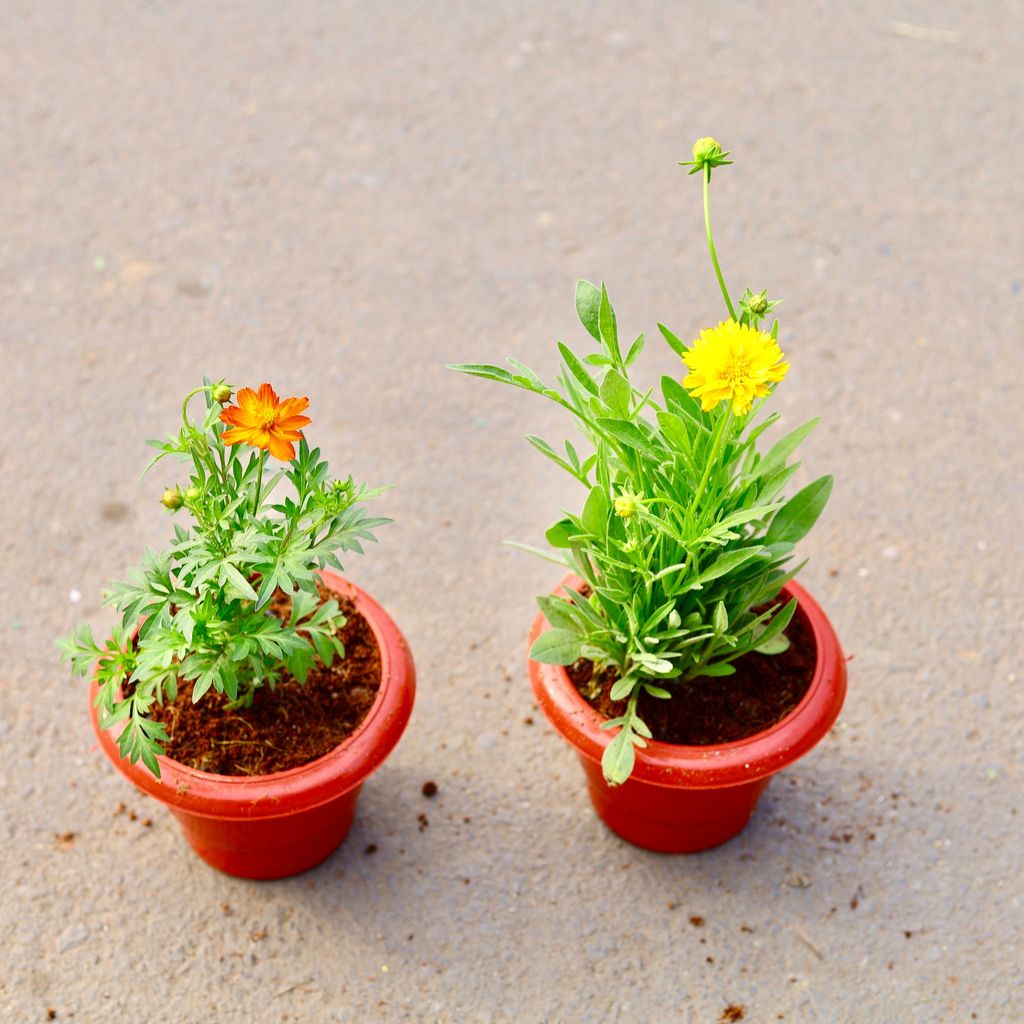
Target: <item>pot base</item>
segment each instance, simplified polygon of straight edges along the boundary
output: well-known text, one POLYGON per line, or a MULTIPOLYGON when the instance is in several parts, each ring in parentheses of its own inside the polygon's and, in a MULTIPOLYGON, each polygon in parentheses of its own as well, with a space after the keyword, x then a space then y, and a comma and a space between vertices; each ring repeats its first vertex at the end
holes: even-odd
POLYGON ((223 873, 237 877, 261 880, 279 879, 302 873, 327 859, 344 842, 353 822, 360 786, 327 803, 289 816, 287 820, 287 840, 281 840, 281 818, 227 820, 196 815, 170 806, 190 847, 206 862, 223 873))
POLYGON ((604 780, 600 765, 581 755, 580 760, 587 779, 589 795, 596 812, 606 826, 622 838, 639 847, 661 853, 695 853, 726 843, 746 826, 769 779, 763 778, 750 783, 716 790, 672 789, 631 779, 613 790, 604 780))

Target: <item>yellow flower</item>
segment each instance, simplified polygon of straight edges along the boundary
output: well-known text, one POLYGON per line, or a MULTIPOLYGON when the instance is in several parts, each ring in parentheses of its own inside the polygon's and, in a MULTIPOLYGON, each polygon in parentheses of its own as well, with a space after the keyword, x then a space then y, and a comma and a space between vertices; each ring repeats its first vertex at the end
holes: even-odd
POLYGON ((783 380, 789 368, 777 343, 771 335, 729 319, 714 327, 704 329, 682 358, 690 372, 681 382, 694 397, 700 397, 703 411, 712 410, 720 401, 730 401, 735 415, 742 415, 749 411, 754 399, 769 395, 769 385, 783 380))

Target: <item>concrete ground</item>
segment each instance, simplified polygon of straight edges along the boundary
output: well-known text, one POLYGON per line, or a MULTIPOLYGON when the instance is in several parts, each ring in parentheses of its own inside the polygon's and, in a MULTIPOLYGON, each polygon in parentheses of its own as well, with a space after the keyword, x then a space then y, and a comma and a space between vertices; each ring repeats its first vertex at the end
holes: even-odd
MULTIPOLYGON (((1020 667, 1022 446, 1022 11, 1020 3, 465 3, 0 3, 0 282, 4 439, 0 449, 0 862, 0 1017, 3 1021, 202 1022, 718 1022, 731 1004, 749 1022, 1021 1022, 1023 676, 1020 667), (835 734, 773 784, 749 829, 731 844, 697 857, 659 857, 624 845, 593 818, 572 755, 532 709, 524 647, 535 595, 554 585, 556 568, 500 545, 506 537, 535 543, 562 505, 579 505, 576 489, 521 439, 528 431, 557 440, 568 426, 556 409, 526 395, 446 373, 446 362, 515 356, 550 375, 556 337, 584 346, 571 301, 577 277, 607 280, 624 330, 653 332, 660 319, 686 337, 722 314, 703 244, 698 184, 675 165, 703 133, 719 136, 737 160, 713 181, 719 249, 729 281, 785 297, 783 346, 794 367, 776 405, 791 424, 820 412, 823 424, 803 449, 808 474, 835 473, 834 499, 803 551, 812 559, 804 575, 852 654, 849 700, 835 734), (420 669, 420 700, 403 744, 366 788, 348 843, 324 865, 297 879, 263 885, 220 876, 191 855, 165 811, 134 792, 93 747, 82 684, 58 664, 51 640, 81 618, 107 626, 99 590, 170 534, 158 474, 140 483, 145 440, 172 427, 179 398, 204 373, 311 396, 312 437, 340 471, 399 486, 380 503, 396 522, 348 573, 385 603, 410 639, 420 669)), ((667 349, 651 344, 645 373, 680 369, 667 349)))

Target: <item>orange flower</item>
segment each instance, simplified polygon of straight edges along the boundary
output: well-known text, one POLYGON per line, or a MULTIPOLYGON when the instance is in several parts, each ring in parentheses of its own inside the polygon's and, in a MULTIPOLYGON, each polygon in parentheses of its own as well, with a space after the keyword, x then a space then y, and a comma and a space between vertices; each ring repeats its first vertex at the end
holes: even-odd
POLYGON ((237 394, 238 406, 227 406, 220 414, 220 420, 232 428, 223 432, 221 438, 226 445, 242 443, 270 452, 277 459, 288 462, 296 456, 293 442, 303 439, 301 428, 309 424, 310 418, 300 414, 309 406, 308 398, 291 397, 281 401, 269 383, 262 383, 257 391, 243 387, 237 394))

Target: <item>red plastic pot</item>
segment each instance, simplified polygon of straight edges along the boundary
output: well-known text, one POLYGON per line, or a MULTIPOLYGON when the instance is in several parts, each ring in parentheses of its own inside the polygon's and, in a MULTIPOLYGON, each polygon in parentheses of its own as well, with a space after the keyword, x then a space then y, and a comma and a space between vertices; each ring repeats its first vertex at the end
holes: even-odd
POLYGON ((193 769, 164 756, 159 758, 162 778, 158 780, 140 763, 133 765, 119 756, 116 740, 122 726, 102 731, 98 723, 95 680, 90 691, 90 713, 99 744, 118 770, 144 792, 166 804, 178 820, 187 841, 206 862, 230 875, 267 880, 297 874, 321 862, 337 848, 350 829, 361 784, 378 768, 397 743, 411 715, 415 690, 415 672, 411 653, 400 631, 382 607, 367 593, 334 572, 326 570, 321 574, 327 586, 351 598, 371 627, 380 649, 381 681, 375 702, 359 728, 336 748, 316 760, 295 769, 259 776, 223 776, 193 769))
MULTIPOLYGON (((792 581, 782 590, 785 598, 797 597, 799 609, 811 624, 816 650, 816 666, 810 687, 798 706, 772 727, 747 738, 716 747, 686 746, 653 741, 636 751, 636 765, 630 778, 619 787, 610 787, 604 780, 599 760, 614 733, 599 727, 605 719, 583 699, 562 667, 529 662, 530 677, 538 704, 560 734, 578 751, 594 807, 607 826, 629 842, 651 850, 669 853, 695 852, 722 844, 744 828, 771 777, 806 753, 824 737, 839 715, 846 691, 846 665, 837 636, 821 608, 801 586, 792 581)), ((529 643, 549 626, 542 613, 535 619, 529 643)), ((562 583, 578 590, 583 581, 571 575, 562 583)))

